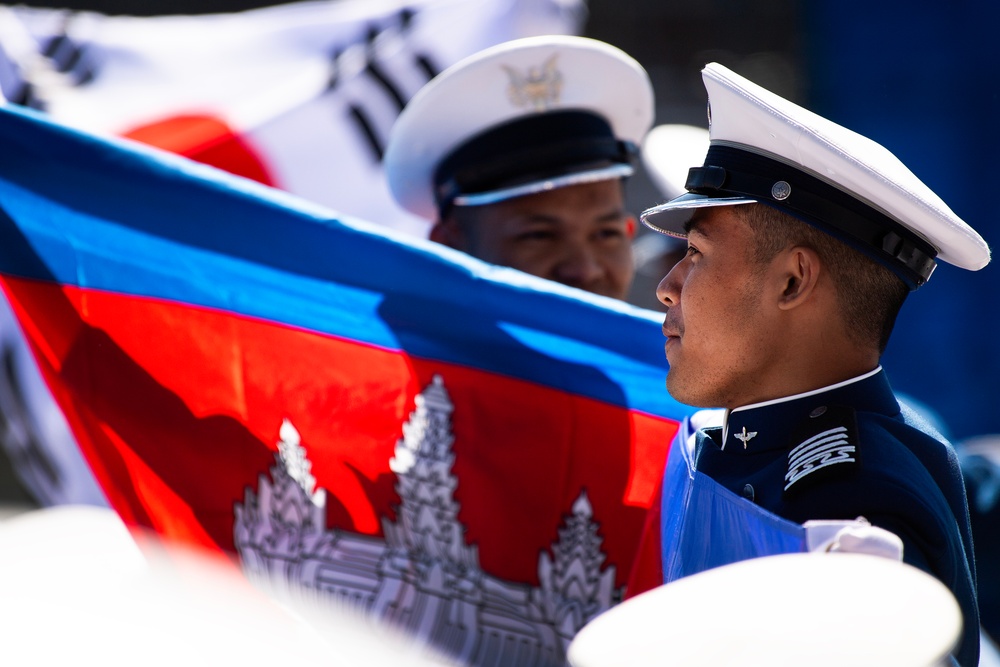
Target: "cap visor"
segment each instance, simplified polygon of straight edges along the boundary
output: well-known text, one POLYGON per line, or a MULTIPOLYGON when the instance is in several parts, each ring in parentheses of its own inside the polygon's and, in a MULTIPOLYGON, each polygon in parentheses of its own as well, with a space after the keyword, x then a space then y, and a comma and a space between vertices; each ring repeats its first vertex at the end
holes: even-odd
POLYGON ((687 193, 670 201, 643 211, 640 217, 641 222, 653 230, 669 235, 684 238, 688 235, 684 225, 692 218, 694 209, 718 206, 726 206, 756 203, 757 200, 744 197, 726 197, 716 198, 694 193, 687 193))
POLYGON ((609 166, 550 177, 487 192, 460 195, 455 198, 453 203, 458 206, 478 206, 491 204, 519 197, 570 186, 628 177, 635 171, 631 165, 623 164, 615 164, 609 166))

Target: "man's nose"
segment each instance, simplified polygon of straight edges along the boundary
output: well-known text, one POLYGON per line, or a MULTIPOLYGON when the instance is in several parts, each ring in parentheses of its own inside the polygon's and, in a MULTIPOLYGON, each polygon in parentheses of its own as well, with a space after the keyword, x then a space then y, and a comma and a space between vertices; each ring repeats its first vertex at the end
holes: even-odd
POLYGON ((605 269, 596 252, 585 244, 579 243, 574 243, 565 248, 563 255, 554 267, 554 279, 559 282, 573 286, 585 286, 604 277, 605 269))
POLYGON ((681 290, 683 273, 685 269, 683 259, 671 268, 658 284, 655 293, 658 300, 667 307, 671 307, 678 304, 681 290))

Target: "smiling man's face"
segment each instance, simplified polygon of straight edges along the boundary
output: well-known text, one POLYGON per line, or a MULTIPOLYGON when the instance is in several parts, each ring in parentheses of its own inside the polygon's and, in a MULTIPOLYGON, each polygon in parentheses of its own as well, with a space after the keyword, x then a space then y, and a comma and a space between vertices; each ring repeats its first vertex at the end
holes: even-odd
POLYGON ((456 208, 451 216, 437 228, 431 238, 488 262, 515 268, 525 272, 598 294, 625 300, 634 275, 631 241, 635 231, 635 219, 625 211, 622 183, 616 179, 565 187, 482 206, 456 208))
POLYGON ((764 288, 768 267, 751 263, 752 229, 730 206, 699 208, 690 223, 687 254, 661 281, 656 291, 658 300, 667 307, 663 329, 666 337, 665 352, 670 366, 667 378, 667 389, 676 400, 697 407, 736 407, 757 401, 756 387, 763 379, 781 341, 776 309, 768 307, 764 288))

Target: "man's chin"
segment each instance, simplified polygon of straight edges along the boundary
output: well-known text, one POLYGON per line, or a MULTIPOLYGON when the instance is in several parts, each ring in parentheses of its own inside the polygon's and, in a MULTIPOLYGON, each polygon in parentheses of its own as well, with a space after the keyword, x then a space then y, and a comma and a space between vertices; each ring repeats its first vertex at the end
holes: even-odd
POLYGON ((719 407, 710 397, 698 391, 688 383, 684 382, 682 378, 679 378, 674 370, 669 369, 666 380, 666 388, 669 395, 676 401, 685 405, 697 408, 714 408, 719 407))

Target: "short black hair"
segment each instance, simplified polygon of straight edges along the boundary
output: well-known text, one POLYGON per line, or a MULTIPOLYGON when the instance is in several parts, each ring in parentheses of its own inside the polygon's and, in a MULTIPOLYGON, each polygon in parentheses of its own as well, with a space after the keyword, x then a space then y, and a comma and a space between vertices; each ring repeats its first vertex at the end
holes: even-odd
POLYGON ((910 289, 893 271, 831 235, 784 212, 764 204, 746 204, 734 206, 737 215, 749 225, 753 233, 753 247, 748 249, 751 261, 758 263, 767 263, 779 252, 790 245, 809 247, 817 253, 835 281, 838 303, 849 335, 860 345, 876 345, 880 355, 884 352, 900 309, 910 289))

